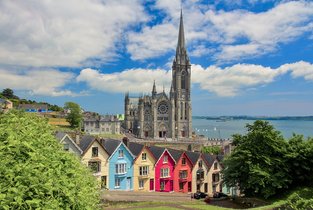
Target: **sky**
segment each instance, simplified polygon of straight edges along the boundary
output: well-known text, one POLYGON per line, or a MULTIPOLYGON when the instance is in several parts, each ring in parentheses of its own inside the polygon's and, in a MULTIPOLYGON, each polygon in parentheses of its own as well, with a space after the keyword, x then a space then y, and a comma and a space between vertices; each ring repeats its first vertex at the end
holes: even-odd
POLYGON ((169 91, 171 80, 171 68, 177 43, 180 12, 182 7, 187 48, 192 66, 191 81, 192 112, 194 116, 205 115, 213 116, 230 115, 275 116, 302 116, 313 115, 313 1, 265 0, 155 0, 53 0, 18 0, 12 1, 0 0, 0 89, 11 88, 19 97, 63 106, 65 102, 72 101, 80 104, 84 110, 97 112, 103 114, 115 114, 124 112, 124 94, 129 91, 131 96, 138 96, 151 93, 154 79, 156 81, 157 91, 169 91))

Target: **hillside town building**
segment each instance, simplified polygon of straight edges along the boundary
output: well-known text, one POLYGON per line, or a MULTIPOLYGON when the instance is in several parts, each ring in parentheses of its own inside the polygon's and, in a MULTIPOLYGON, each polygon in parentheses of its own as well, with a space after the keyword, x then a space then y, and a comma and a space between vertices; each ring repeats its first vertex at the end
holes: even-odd
POLYGON ((172 67, 172 82, 169 95, 166 94, 164 90, 160 93, 157 92, 155 82, 153 84, 151 96, 147 95, 137 98, 130 97, 128 92, 125 96, 125 128, 136 135, 140 138, 170 138, 177 139, 192 138, 192 113, 190 92, 191 84, 191 64, 187 52, 185 42, 184 29, 182 13, 181 12, 178 40, 175 56, 172 67))

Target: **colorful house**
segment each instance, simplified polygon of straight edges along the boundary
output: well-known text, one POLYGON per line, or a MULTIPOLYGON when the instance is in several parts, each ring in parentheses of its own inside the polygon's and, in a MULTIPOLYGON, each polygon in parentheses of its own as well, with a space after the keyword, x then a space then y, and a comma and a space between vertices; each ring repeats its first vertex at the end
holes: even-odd
POLYGON ((156 159, 155 166, 155 191, 164 192, 170 192, 174 191, 174 168, 176 163, 174 159, 167 149, 153 146, 149 148, 153 155, 156 159))
POLYGON ((220 172, 222 168, 218 160, 216 155, 204 154, 203 155, 204 159, 206 163, 208 166, 208 181, 207 179, 208 185, 208 192, 207 192, 209 196, 214 196, 212 195, 216 192, 222 192, 222 185, 221 176, 220 172))
POLYGON ((81 161, 86 165, 93 171, 93 175, 101 182, 101 187, 104 188, 108 188, 109 176, 108 178, 109 172, 109 165, 108 161, 109 155, 107 151, 106 150, 96 138, 92 136, 86 135, 87 136, 83 136, 79 142, 79 145, 83 152, 81 161))
POLYGON ((67 134, 63 132, 58 131, 55 135, 56 137, 63 146, 63 148, 65 151, 69 151, 71 153, 75 154, 79 156, 81 156, 83 152, 81 149, 73 139, 67 134))
POLYGON ((148 147, 138 143, 130 142, 129 144, 129 148, 132 153, 136 156, 133 166, 134 170, 134 185, 133 187, 134 191, 154 191, 154 187, 155 165, 155 158, 151 152, 148 147))
POLYGON ((107 151, 109 155, 108 162, 109 160, 109 183, 108 188, 111 190, 133 190, 133 162, 135 158, 134 156, 128 148, 122 141, 110 139, 101 139, 101 143, 107 151))
POLYGON ((192 185, 192 192, 194 193, 198 191, 206 193, 208 193, 208 166, 201 153, 187 151, 186 153, 189 158, 192 162, 193 166, 192 173, 192 180, 193 178, 192 185))
POLYGON ((187 193, 192 191, 192 170, 193 166, 192 162, 186 154, 185 152, 171 149, 169 149, 169 151, 173 158, 175 159, 176 163, 174 170, 174 191, 176 192, 180 192, 187 193))

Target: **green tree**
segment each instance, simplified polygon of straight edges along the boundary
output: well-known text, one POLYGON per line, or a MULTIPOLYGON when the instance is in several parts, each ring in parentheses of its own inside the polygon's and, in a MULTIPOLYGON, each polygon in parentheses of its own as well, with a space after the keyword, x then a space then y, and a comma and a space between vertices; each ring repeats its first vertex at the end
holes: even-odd
POLYGON ((64 108, 64 109, 68 110, 68 113, 66 118, 72 128, 79 128, 81 126, 82 116, 82 111, 79 105, 73 102, 66 102, 64 108))
POLYGON ((14 98, 14 93, 12 89, 8 88, 7 88, 3 90, 2 93, 3 96, 9 99, 14 98))
POLYGON ((201 153, 204 153, 216 155, 220 154, 221 150, 222 149, 218 146, 204 146, 206 147, 202 147, 201 151, 203 152, 201 153))
POLYGON ((272 125, 265 121, 258 120, 251 124, 246 124, 247 131, 248 131, 246 135, 241 135, 239 134, 233 135, 233 142, 236 147, 231 155, 225 158, 224 163, 225 168, 222 171, 226 185, 232 187, 239 186, 241 192, 248 196, 261 196, 266 198, 275 194, 280 190, 287 188, 291 181, 291 178, 289 174, 289 170, 286 158, 287 143, 278 130, 277 132, 272 125))
POLYGON ((289 139, 288 143, 287 154, 287 158, 290 170, 290 173, 293 179, 293 181, 292 185, 296 187, 297 186, 308 186, 308 183, 312 183, 312 185, 313 187, 313 182, 312 182, 313 178, 313 139, 311 138, 304 140, 302 135, 296 135, 294 134, 291 139, 289 139))
POLYGON ((81 164, 78 158, 71 154, 63 150, 61 146, 52 134, 50 127, 45 119, 29 113, 14 110, 0 116, 0 209, 85 209, 97 209, 99 202, 99 195, 96 181, 87 168, 81 164))

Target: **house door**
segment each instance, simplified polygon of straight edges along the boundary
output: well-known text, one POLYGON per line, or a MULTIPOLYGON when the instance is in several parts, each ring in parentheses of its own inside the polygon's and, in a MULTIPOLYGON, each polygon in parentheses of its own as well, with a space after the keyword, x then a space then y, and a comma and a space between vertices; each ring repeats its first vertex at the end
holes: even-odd
POLYGON ((204 186, 204 192, 207 193, 208 191, 208 183, 205 183, 204 186))
POLYGON ((150 191, 154 191, 154 179, 150 179, 150 191))
POLYGON ((107 188, 107 176, 101 176, 101 188, 107 188))
POLYGON ((165 189, 165 181, 160 181, 160 191, 164 191, 165 189))
POLYGON ((126 188, 126 190, 130 190, 131 182, 131 178, 129 177, 127 177, 126 188))
POLYGON ((173 190, 173 180, 171 180, 170 183, 170 192, 174 191, 173 190))
POLYGON ((190 186, 192 186, 190 181, 189 183, 188 181, 188 192, 191 192, 192 191, 192 187, 190 186))

